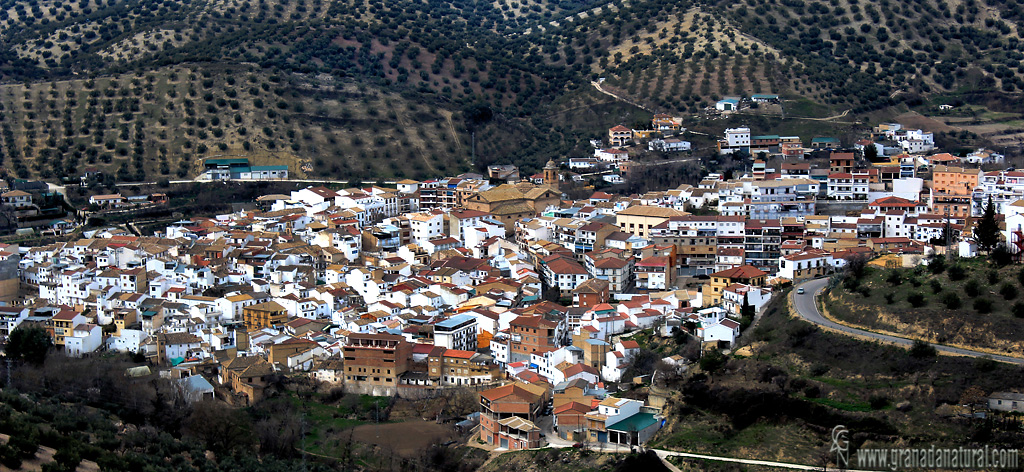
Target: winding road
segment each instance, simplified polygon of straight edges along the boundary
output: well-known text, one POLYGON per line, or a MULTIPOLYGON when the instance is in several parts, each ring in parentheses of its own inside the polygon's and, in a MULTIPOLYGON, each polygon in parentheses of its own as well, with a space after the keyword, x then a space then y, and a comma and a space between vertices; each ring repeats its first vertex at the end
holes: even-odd
MULTIPOLYGON (((804 282, 796 287, 804 289, 805 293, 801 294, 794 291, 794 306, 800 317, 811 323, 833 329, 853 336, 868 337, 879 341, 907 347, 911 346, 915 340, 905 338, 871 332, 836 323, 824 317, 818 309, 815 299, 828 283, 827 277, 804 282)), ((1020 358, 993 354, 954 347, 938 344, 928 343, 938 351, 947 354, 980 358, 986 357, 1002 362, 1024 365, 1024 359, 1020 358)))

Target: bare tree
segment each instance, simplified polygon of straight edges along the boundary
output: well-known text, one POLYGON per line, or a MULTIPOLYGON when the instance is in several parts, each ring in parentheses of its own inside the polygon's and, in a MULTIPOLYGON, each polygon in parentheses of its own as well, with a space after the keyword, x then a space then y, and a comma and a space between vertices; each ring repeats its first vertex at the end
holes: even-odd
POLYGON ((969 407, 972 415, 976 412, 978 405, 985 403, 987 400, 987 396, 981 388, 977 386, 970 386, 960 395, 959 402, 961 405, 969 407))

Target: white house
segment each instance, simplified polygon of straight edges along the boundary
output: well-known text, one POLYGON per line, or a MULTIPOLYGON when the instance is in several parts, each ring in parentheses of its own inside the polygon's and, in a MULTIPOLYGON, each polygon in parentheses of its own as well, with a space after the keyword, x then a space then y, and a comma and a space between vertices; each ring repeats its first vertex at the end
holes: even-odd
POLYGON ((962 161, 975 165, 996 164, 1001 164, 1005 162, 1005 156, 990 150, 987 150, 982 148, 968 154, 962 161))
POLYGON ((0 201, 3 205, 12 207, 17 210, 18 209, 30 208, 32 205, 32 196, 27 192, 20 190, 13 190, 0 194, 0 201))
POLYGON ((635 341, 628 340, 618 342, 613 346, 614 350, 606 353, 604 366, 602 366, 601 375, 604 380, 612 382, 616 382, 620 381, 623 373, 632 361, 637 352, 639 352, 639 344, 635 341))
POLYGON ((460 314, 434 324, 434 342, 435 346, 442 346, 448 349, 452 349, 470 351, 475 351, 477 346, 478 321, 475 316, 467 314, 460 314))
POLYGON ((598 413, 605 416, 605 425, 612 425, 639 413, 642 406, 643 402, 636 400, 613 397, 609 397, 598 404, 598 413))
POLYGON ((214 397, 214 387, 206 379, 199 375, 193 375, 191 376, 182 378, 176 381, 176 385, 179 393, 186 401, 189 404, 205 400, 212 400, 214 397))
POLYGON ((0 309, 0 332, 4 335, 8 335, 25 319, 29 316, 29 311, 27 307, 3 306, 0 309))
POLYGON ((595 156, 600 160, 614 165, 629 160, 629 155, 627 151, 619 149, 610 148, 608 149, 599 149, 595 150, 595 156))
POLYGON ((119 336, 110 336, 107 340, 107 349, 120 352, 128 352, 133 353, 139 351, 144 342, 148 337, 146 333, 140 330, 130 329, 122 329, 119 336))
POLYGON ((715 106, 716 110, 728 113, 733 112, 738 110, 740 105, 740 99, 736 97, 726 97, 718 101, 717 101, 715 106))
POLYGON ((97 350, 102 344, 102 328, 97 325, 89 323, 76 325, 71 336, 64 337, 65 347, 65 353, 70 357, 81 357, 97 350))
POLYGON ((420 212, 403 216, 409 220, 410 235, 414 243, 422 246, 426 242, 443 236, 444 232, 444 222, 443 213, 439 212, 420 212))
POLYGON ((169 334, 161 333, 157 335, 158 344, 162 344, 164 349, 161 353, 168 362, 178 358, 187 358, 193 356, 201 351, 201 338, 189 333, 171 333, 169 334))
POLYGON ((685 141, 675 138, 666 138, 664 139, 654 139, 648 142, 648 148, 650 151, 671 152, 691 151, 691 144, 689 141, 685 141))
POLYGON ((592 158, 570 158, 568 162, 569 168, 575 170, 591 170, 596 168, 600 161, 596 159, 592 158))
POLYGON ((717 323, 703 328, 703 333, 702 340, 705 342, 725 342, 729 346, 733 346, 740 334, 740 324, 734 320, 728 319, 723 319, 717 323))
POLYGON ((719 142, 719 152, 722 154, 728 154, 739 151, 749 152, 751 143, 751 133, 749 128, 745 127, 739 128, 730 128, 725 130, 725 138, 719 142))
POLYGON ((780 257, 778 276, 793 281, 822 276, 828 274, 832 269, 834 265, 834 259, 831 253, 820 249, 808 249, 808 250, 780 257))
POLYGON ((732 284, 724 289, 722 302, 727 311, 733 314, 739 315, 743 305, 745 296, 748 304, 752 306, 755 312, 759 312, 768 302, 771 298, 772 294, 771 288, 761 288, 743 284, 732 284))
POLYGON ((868 200, 869 194, 869 175, 865 172, 856 172, 854 173, 833 173, 828 176, 827 183, 827 195, 829 199, 844 200, 868 200))
POLYGON ((1024 394, 1011 392, 994 392, 988 399, 988 408, 992 410, 1021 413, 1024 412, 1024 394))
POLYGON ((623 178, 617 174, 607 174, 602 176, 602 180, 611 184, 620 184, 625 182, 623 178))

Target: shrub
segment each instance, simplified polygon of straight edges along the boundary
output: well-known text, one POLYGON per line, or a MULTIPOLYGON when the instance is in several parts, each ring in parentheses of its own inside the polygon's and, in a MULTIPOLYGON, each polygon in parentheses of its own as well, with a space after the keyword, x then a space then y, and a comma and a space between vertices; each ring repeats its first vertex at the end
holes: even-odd
POLYGON ((974 300, 973 305, 974 309, 979 313, 984 314, 992 313, 993 305, 992 301, 985 298, 979 298, 974 300))
POLYGON ((712 350, 703 356, 700 361, 700 365, 701 369, 707 372, 712 373, 724 367, 727 362, 727 358, 718 351, 716 350, 712 350))
POLYGON ((889 405, 889 399, 882 395, 874 395, 869 398, 869 403, 872 409, 877 410, 883 409, 889 405))
POLYGON ((981 286, 975 279, 971 279, 966 283, 964 287, 964 291, 968 296, 972 297, 976 297, 980 295, 981 291, 981 286))
POLYGON ((985 372, 985 373, 994 371, 998 367, 998 363, 990 357, 986 356, 987 357, 978 358, 975 362, 975 368, 980 372, 985 372))
POLYGON ((893 286, 898 286, 902 284, 903 280, 902 274, 897 270, 891 270, 886 278, 886 282, 893 286))
POLYGON ((1010 300, 1015 299, 1018 295, 1018 290, 1016 286, 1010 283, 1004 283, 1000 289, 1000 295, 1002 295, 1005 300, 1010 300))
POLYGON ((958 309, 962 307, 962 302, 960 297, 957 293, 949 292, 942 299, 942 301, 948 309, 958 309))
POLYGON ((936 349, 928 343, 920 340, 915 340, 909 350, 910 356, 916 358, 926 358, 935 357, 937 353, 936 349))
POLYGON ((942 284, 937 280, 931 280, 929 284, 931 289, 934 294, 939 294, 942 290, 942 284))
POLYGON ((940 274, 946 270, 946 261, 945 256, 941 255, 935 255, 930 261, 928 265, 928 269, 934 274, 940 274))
POLYGON ((1024 303, 1018 302, 1011 307, 1011 312, 1015 317, 1020 318, 1024 318, 1024 303))
POLYGON ((1000 267, 1003 267, 1012 263, 1013 259, 1013 254, 1002 244, 992 250, 989 256, 991 261, 996 265, 1000 267))
POLYGON ((895 296, 894 293, 887 293, 884 295, 884 299, 886 303, 887 304, 893 304, 895 300, 895 296))
POLYGON ((989 270, 987 273, 987 279, 990 285, 992 285, 996 284, 999 280, 999 275, 998 271, 993 269, 994 270, 989 270))
POLYGON ((954 281, 958 281, 963 279, 967 276, 964 268, 958 265, 955 265, 948 268, 947 273, 950 280, 954 281))
POLYGON ((22 463, 22 459, 18 451, 5 444, 0 445, 0 464, 1 464, 13 470, 17 470, 21 468, 22 463))
POLYGON ((923 294, 916 292, 908 295, 907 299, 911 306, 915 308, 919 308, 925 305, 926 300, 923 294))

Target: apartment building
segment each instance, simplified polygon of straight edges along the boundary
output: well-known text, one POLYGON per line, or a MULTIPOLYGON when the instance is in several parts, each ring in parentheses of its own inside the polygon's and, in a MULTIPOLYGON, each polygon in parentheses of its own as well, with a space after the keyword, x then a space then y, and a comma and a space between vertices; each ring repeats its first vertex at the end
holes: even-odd
POLYGON ((348 336, 348 340, 341 352, 344 363, 344 384, 349 391, 375 395, 393 395, 396 391, 400 376, 408 371, 413 346, 406 342, 402 336, 385 334, 353 333, 348 336))

